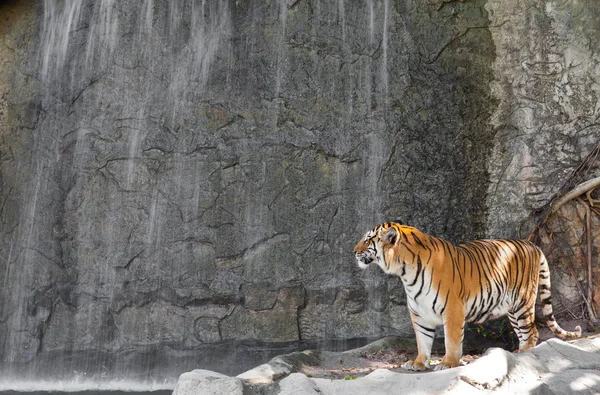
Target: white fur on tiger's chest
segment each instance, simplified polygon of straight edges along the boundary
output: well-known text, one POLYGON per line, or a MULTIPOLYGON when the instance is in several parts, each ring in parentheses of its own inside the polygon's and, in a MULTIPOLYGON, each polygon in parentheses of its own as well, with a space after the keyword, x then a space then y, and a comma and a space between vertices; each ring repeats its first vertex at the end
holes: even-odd
POLYGON ((442 315, 435 312, 432 307, 433 302, 433 298, 429 298, 426 296, 422 298, 419 296, 416 302, 411 295, 407 291, 407 303, 409 310, 419 316, 423 321, 435 326, 443 324, 443 319, 442 315))

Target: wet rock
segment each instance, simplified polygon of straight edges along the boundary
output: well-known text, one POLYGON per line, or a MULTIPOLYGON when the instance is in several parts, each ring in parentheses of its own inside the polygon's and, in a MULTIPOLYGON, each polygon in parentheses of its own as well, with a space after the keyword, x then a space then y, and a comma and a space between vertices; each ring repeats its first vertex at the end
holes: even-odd
POLYGON ((239 395, 243 395, 243 386, 239 379, 234 378, 214 372, 199 369, 191 372, 182 374, 172 394, 181 395, 220 395, 224 394, 239 395))
POLYGON ((268 283, 262 283, 258 284, 244 284, 242 291, 245 297, 245 301, 244 305, 247 309, 256 310, 264 310, 273 308, 277 300, 278 294, 278 290, 268 289, 272 286, 268 283))
POLYGON ((261 384, 274 382, 286 377, 304 367, 308 366, 319 365, 320 353, 317 351, 306 351, 304 352, 298 352, 276 357, 272 359, 267 363, 235 376, 241 379, 246 383, 253 384, 261 384))
POLYGON ((221 338, 219 326, 219 320, 215 318, 201 317, 195 320, 194 329, 196 334, 196 338, 200 341, 204 343, 216 342, 222 340, 221 338))
POLYGON ((224 340, 239 340, 248 339, 267 338, 271 341, 282 342, 298 340, 299 336, 297 321, 297 315, 295 311, 275 308, 270 310, 265 310, 259 311, 247 310, 242 307, 236 307, 231 315, 223 319, 220 323, 220 329, 221 335, 224 340))

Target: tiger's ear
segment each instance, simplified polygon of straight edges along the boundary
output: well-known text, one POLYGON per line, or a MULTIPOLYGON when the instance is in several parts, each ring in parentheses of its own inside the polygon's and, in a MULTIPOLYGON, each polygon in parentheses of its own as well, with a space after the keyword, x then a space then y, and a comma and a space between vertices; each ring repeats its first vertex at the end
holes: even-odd
POLYGON ((392 227, 385 231, 382 231, 380 237, 381 241, 385 244, 389 244, 394 245, 396 242, 398 238, 398 234, 396 230, 392 227))

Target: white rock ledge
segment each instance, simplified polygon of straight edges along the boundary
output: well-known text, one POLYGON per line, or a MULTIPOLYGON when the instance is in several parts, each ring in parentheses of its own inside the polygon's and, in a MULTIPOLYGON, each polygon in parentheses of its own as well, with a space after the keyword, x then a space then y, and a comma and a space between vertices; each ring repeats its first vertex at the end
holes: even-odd
POLYGON ((484 393, 503 394, 575 394, 579 395, 600 394, 600 337, 575 340, 569 343, 556 339, 551 339, 522 354, 514 354, 498 348, 489 349, 482 357, 468 365, 443 371, 412 374, 397 373, 384 369, 378 369, 363 377, 352 380, 336 380, 321 378, 311 378, 297 371, 300 366, 295 366, 295 360, 299 364, 318 364, 319 353, 314 351, 290 354, 275 358, 268 363, 233 377, 205 370, 196 370, 181 375, 173 395, 251 395, 255 394, 268 395, 309 395, 361 395, 365 394, 380 395, 401 394, 405 395, 432 394, 480 394, 484 393))

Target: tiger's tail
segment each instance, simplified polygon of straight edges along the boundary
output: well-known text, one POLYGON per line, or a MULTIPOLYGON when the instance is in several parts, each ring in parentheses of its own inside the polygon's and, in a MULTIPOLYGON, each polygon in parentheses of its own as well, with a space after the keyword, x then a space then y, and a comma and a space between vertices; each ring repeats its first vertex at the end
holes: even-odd
POLYGON ((539 293, 542 311, 545 320, 547 325, 555 335, 565 340, 570 339, 579 338, 581 335, 581 327, 577 325, 574 331, 567 331, 561 328, 556 321, 553 312, 551 300, 551 288, 549 267, 545 256, 542 254, 541 258, 539 276, 539 293))

